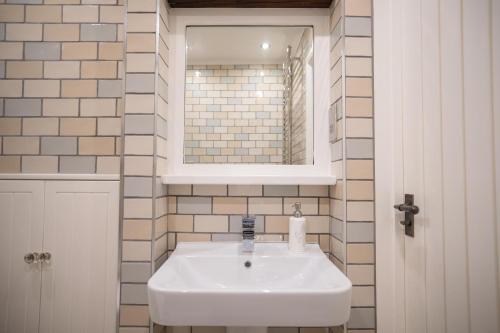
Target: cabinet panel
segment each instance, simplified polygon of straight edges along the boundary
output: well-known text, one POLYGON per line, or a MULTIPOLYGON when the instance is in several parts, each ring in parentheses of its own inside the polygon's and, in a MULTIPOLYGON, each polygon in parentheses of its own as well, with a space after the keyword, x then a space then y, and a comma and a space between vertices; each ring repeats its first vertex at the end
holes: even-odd
POLYGON ((52 181, 46 183, 45 195, 46 199, 44 230, 44 250, 52 254, 51 263, 45 265, 42 278, 42 297, 40 325, 40 333, 95 332, 115 332, 116 326, 118 238, 118 182, 64 181, 66 182, 52 181))
POLYGON ((24 262, 24 255, 31 252, 40 252, 42 248, 43 211, 44 207, 43 193, 44 185, 43 181, 0 181, 0 294, 0 332, 5 333, 15 332, 32 333, 38 332, 41 279, 41 269, 40 264, 28 264, 24 262))

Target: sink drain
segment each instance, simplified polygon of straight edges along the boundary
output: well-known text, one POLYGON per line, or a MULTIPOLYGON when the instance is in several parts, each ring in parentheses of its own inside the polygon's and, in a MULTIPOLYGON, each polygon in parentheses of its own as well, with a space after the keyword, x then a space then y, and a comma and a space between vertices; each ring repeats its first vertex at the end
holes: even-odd
POLYGON ((250 268, 252 265, 253 264, 249 261, 246 261, 244 264, 244 265, 246 268, 250 268))

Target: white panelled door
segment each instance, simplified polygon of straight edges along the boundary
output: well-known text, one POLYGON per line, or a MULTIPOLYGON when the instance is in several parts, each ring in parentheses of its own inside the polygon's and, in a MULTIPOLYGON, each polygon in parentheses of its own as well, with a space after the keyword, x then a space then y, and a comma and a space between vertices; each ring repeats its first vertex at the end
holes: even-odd
POLYGON ((52 254, 53 259, 44 269, 42 280, 42 297, 40 325, 40 333, 65 333, 70 332, 93 333, 114 333, 116 329, 116 297, 118 254, 118 189, 117 182, 98 181, 94 182, 83 182, 53 181, 47 183, 45 193, 46 201, 44 235, 44 250, 52 254))
POLYGON ((500 109, 494 98, 500 93, 500 29, 496 29, 500 20, 500 2, 495 0, 374 0, 374 29, 376 148, 377 234, 377 295, 378 333, 500 333, 500 252, 499 248, 500 212, 497 202, 500 195, 499 179, 500 143, 500 126, 500 109), (414 236, 405 235, 405 227, 399 223, 405 215, 394 210, 393 205, 403 203, 405 194, 412 194, 420 211, 414 217, 414 236))
POLYGON ((33 333, 38 332, 40 292, 41 284, 41 269, 40 264, 29 264, 24 261, 24 255, 36 251, 40 252, 42 248, 43 220, 43 211, 44 207, 43 196, 44 185, 42 181, 0 181, 0 333, 7 333, 14 332, 33 333))

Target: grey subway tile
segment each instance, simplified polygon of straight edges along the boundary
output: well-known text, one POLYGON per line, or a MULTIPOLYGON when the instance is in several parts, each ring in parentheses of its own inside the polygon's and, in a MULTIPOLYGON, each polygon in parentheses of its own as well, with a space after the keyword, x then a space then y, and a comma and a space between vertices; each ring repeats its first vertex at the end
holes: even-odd
POLYGON ((126 91, 130 93, 154 93, 155 89, 155 83, 154 74, 126 74, 126 91))
POLYGON ((42 4, 43 2, 43 0, 7 0, 6 3, 13 4, 42 4))
POLYGON ((152 197, 152 177, 124 177, 124 195, 127 197, 152 197))
POLYGON ((4 116, 4 99, 0 99, 0 116, 4 116))
POLYGON ((5 77, 5 61, 0 61, 0 79, 6 78, 5 77))
POLYGON ((117 41, 117 25, 113 24, 81 24, 81 41, 117 41))
POLYGON ((98 83, 98 97, 121 97, 122 95, 122 80, 99 80, 98 83))
POLYGON ((81 173, 85 174, 90 173, 96 173, 96 156, 60 156, 60 173, 81 173))
POLYGON ((372 27, 371 18, 367 17, 345 17, 345 36, 371 36, 372 32, 372 27))
POLYGON ((77 155, 77 137, 41 137, 41 151, 42 155, 77 155))
POLYGON ((211 214, 212 210, 212 199, 209 197, 177 197, 177 214, 211 214))
POLYGON ((42 106, 41 99, 5 99, 5 116, 16 116, 20 117, 31 116, 40 116, 42 113, 42 106))
POLYGON ((6 40, 5 39, 5 23, 1 23, 0 26, 0 41, 6 40))
POLYGON ((349 329, 366 329, 375 328, 375 308, 352 308, 350 318, 347 325, 349 329))
POLYGON ((344 233, 343 229, 344 222, 341 220, 335 219, 337 218, 330 217, 330 234, 334 236, 336 238, 340 240, 344 239, 343 234, 344 233))
POLYGON ((374 223, 357 223, 347 222, 347 242, 374 242, 374 223))
POLYGON ((122 284, 121 289, 121 304, 148 304, 147 289, 147 284, 122 284))
POLYGON ((373 139, 346 139, 346 157, 356 159, 356 158, 363 159, 369 159, 373 158, 373 139))
POLYGON ((331 156, 331 160, 333 161, 337 161, 342 159, 343 151, 343 141, 341 140, 331 144, 330 143, 331 156))
POLYGON ((132 282, 134 283, 147 282, 151 274, 151 267, 149 263, 123 263, 121 267, 121 282, 132 282))
POLYGON ((24 45, 25 60, 56 60, 60 59, 60 43, 56 42, 26 42, 24 45))
POLYGON ((270 156, 268 155, 260 155, 256 156, 256 162, 259 163, 269 163, 270 161, 270 156))
POLYGON ((298 185, 264 185, 264 196, 298 196, 298 185))
POLYGON ((154 134, 154 115, 125 115, 125 134, 154 134))

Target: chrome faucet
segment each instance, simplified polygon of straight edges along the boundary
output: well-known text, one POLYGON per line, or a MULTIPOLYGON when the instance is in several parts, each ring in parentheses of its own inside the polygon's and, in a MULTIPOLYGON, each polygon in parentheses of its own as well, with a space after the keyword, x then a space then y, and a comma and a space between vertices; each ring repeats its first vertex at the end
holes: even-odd
POLYGON ((255 217, 246 216, 248 217, 243 217, 242 222, 242 239, 243 237, 242 246, 242 251, 245 252, 253 252, 254 250, 255 236, 255 217))

